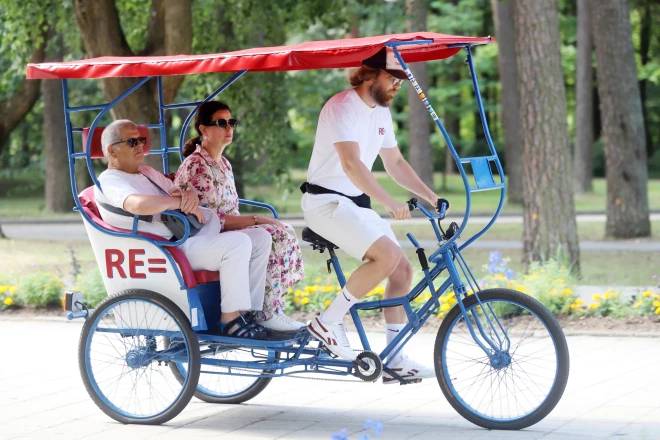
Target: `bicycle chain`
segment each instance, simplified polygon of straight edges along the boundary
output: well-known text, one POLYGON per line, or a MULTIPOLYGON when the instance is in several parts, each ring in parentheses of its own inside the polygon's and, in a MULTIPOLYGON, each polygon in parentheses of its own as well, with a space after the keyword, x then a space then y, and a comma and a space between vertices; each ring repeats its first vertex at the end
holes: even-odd
MULTIPOLYGON (((371 383, 358 379, 338 379, 326 378, 312 377, 301 375, 303 376, 292 374, 290 375, 285 375, 273 377, 271 378, 277 378, 281 377, 286 378, 296 378, 310 380, 330 381, 345 382, 352 382, 367 383, 371 383)), ((248 372, 254 373, 259 370, 252 369, 248 369, 235 367, 232 370, 248 372)), ((318 374, 324 374, 319 372, 318 374)))

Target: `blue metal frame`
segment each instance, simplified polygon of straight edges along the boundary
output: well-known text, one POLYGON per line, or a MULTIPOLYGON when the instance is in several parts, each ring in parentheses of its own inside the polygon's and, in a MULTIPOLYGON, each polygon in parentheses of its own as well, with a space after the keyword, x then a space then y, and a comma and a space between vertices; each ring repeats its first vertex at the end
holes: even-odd
MULTIPOLYGON (((454 159, 466 189, 466 212, 457 233, 444 242, 437 223, 444 218, 444 213, 431 213, 422 206, 417 206, 429 220, 441 246, 427 258, 435 266, 424 270, 424 278, 404 297, 364 302, 354 305, 350 311, 364 349, 370 350, 370 345, 358 314, 358 310, 403 306, 409 321, 399 335, 379 354, 386 367, 398 352, 394 347, 405 344, 440 306, 439 298, 452 286, 457 297, 468 295, 465 280, 476 296, 480 288, 462 256, 461 251, 488 230, 499 216, 502 208, 506 189, 503 170, 491 138, 481 98, 471 50, 472 44, 464 44, 449 46, 463 48, 467 53, 466 59, 472 80, 481 120, 490 152, 488 156, 460 158, 447 132, 426 96, 398 51, 398 47, 413 44, 431 44, 433 40, 419 40, 406 42, 388 43, 424 104, 441 132, 454 159), (460 246, 455 242, 467 226, 471 208, 471 193, 485 190, 500 190, 500 202, 492 219, 484 228, 460 246), (412 308, 411 302, 428 287, 432 298, 416 310, 412 308), (464 167, 468 162, 472 167, 477 186, 471 186, 464 167), (450 276, 436 289, 433 282, 446 268, 450 276), (495 165, 501 181, 495 182, 490 165, 495 165)), ((344 375, 352 374, 353 366, 351 362, 325 357, 319 342, 316 348, 308 345, 313 342, 305 331, 288 341, 269 342, 230 338, 200 333, 200 339, 258 350, 267 350, 269 354, 264 361, 247 362, 203 359, 203 363, 229 367, 229 374, 273 377, 304 372, 322 372, 327 374, 344 375), (260 370, 280 370, 271 374, 247 374, 240 372, 232 372, 230 368, 244 368, 260 370), (284 361, 274 361, 271 355, 275 350, 288 356, 284 361), (293 367, 301 367, 302 371, 283 371, 293 367)), ((168 172, 168 152, 181 152, 190 120, 201 104, 212 99, 247 72, 242 69, 202 101, 164 105, 162 93, 162 79, 158 78, 159 123, 148 126, 160 130, 162 149, 150 152, 162 154, 164 169, 168 172), (179 138, 179 147, 167 148, 164 111, 173 109, 194 108, 184 122, 179 138)), ((77 208, 90 223, 99 230, 111 235, 135 238, 147 241, 158 247, 170 261, 184 290, 185 286, 176 265, 162 246, 178 245, 186 239, 189 231, 187 226, 185 238, 175 243, 155 241, 135 234, 125 234, 109 232, 95 225, 81 209, 75 184, 75 159, 86 158, 88 168, 96 185, 100 187, 92 166, 90 148, 92 136, 88 137, 85 153, 74 153, 72 133, 82 130, 71 126, 70 113, 78 111, 101 110, 89 131, 93 133, 100 120, 112 107, 151 78, 147 77, 139 81, 116 99, 108 104, 76 107, 69 107, 66 79, 63 81, 67 138, 72 188, 77 208)), ((496 336, 494 340, 486 334, 479 319, 475 319, 476 328, 466 319, 474 339, 489 356, 492 352, 505 349, 509 338, 496 336), (477 336, 477 331, 486 343, 482 343, 477 336)), ((336 256, 331 252, 330 262, 334 268, 339 283, 343 287, 347 281, 336 256)), ((269 209, 277 219, 277 211, 268 204, 240 199, 241 203, 269 209)), ((189 300, 200 299, 195 289, 188 289, 189 300)), ((407 235, 416 248, 421 248, 411 233, 407 235)), ((464 316, 468 313, 459 299, 458 304, 464 316)))

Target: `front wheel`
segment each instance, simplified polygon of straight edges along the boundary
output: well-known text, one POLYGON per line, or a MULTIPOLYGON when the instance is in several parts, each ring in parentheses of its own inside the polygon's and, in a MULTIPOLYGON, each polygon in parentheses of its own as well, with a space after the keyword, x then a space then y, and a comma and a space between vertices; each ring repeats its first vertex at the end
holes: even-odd
POLYGON ((457 303, 444 319, 437 335, 434 355, 436 374, 443 393, 455 410, 470 422, 485 428, 514 430, 526 428, 540 421, 552 411, 561 398, 567 382, 569 370, 569 353, 564 335, 555 318, 541 303, 529 296, 516 291, 504 289, 489 289, 478 293, 480 304, 474 294, 463 299, 467 320, 457 303))

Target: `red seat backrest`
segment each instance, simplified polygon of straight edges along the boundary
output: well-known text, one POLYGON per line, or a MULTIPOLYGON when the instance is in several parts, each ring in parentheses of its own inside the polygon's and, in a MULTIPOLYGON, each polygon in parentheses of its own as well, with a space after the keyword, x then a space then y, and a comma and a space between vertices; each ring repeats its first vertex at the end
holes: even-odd
MULTIPOLYGON (((91 144, 91 158, 102 158, 104 157, 102 149, 101 138, 102 133, 105 127, 96 127, 93 134, 91 144)), ((145 155, 149 153, 150 149, 150 145, 149 128, 145 125, 138 125, 137 127, 140 135, 147 138, 147 144, 142 148, 145 155)), ((87 152, 86 147, 90 129, 91 128, 87 127, 82 129, 82 139, 83 151, 87 152)))

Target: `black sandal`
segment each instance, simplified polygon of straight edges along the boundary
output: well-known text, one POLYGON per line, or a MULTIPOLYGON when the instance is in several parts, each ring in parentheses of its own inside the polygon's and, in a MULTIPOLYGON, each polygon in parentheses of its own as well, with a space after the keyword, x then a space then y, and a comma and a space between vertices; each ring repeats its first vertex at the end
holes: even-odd
POLYGON ((246 320, 243 316, 239 316, 239 317, 225 324, 219 323, 221 335, 231 337, 241 338, 262 340, 266 339, 266 333, 258 330, 250 321, 246 320))

